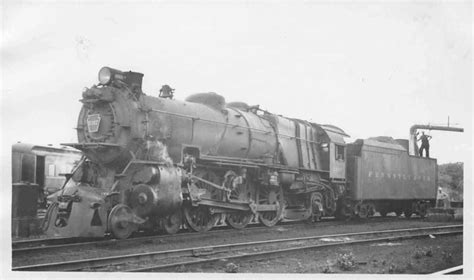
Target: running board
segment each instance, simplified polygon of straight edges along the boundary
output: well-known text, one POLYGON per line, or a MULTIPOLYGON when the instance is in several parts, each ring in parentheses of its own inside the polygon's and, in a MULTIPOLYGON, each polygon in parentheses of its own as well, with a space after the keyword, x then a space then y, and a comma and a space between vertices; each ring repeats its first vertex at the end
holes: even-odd
POLYGON ((61 145, 66 146, 72 147, 79 150, 83 150, 98 149, 103 148, 101 149, 108 148, 122 148, 122 146, 117 144, 107 143, 61 143, 61 145))
POLYGON ((202 198, 200 200, 191 202, 193 206, 197 206, 201 205, 223 209, 231 210, 259 212, 264 211, 277 211, 279 206, 275 205, 263 204, 251 206, 250 207, 249 203, 232 200, 228 202, 218 201, 210 199, 202 198))

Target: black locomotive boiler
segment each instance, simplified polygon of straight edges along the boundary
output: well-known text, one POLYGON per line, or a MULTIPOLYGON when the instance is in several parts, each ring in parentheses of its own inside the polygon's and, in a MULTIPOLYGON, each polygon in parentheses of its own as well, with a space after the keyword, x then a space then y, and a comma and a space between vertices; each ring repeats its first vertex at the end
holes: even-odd
MULTIPOLYGON (((195 231, 207 231, 223 219, 234 228, 243 228, 255 218, 266 226, 272 226, 282 219, 297 220, 316 220, 323 216, 347 216, 374 212, 378 206, 385 211, 394 211, 389 197, 369 199, 353 191, 364 186, 346 180, 356 178, 349 173, 359 169, 347 165, 357 153, 348 153, 344 137, 348 136, 343 130, 331 125, 323 125, 276 115, 241 102, 226 103, 225 98, 215 93, 202 93, 191 95, 184 101, 174 100, 169 91, 159 97, 147 96, 141 89, 143 74, 134 72, 123 72, 105 66, 99 73, 99 84, 83 91, 81 101, 83 105, 77 124, 78 143, 65 144, 83 151, 85 157, 71 174, 67 174, 68 180, 62 190, 49 197, 52 202, 43 225, 48 234, 55 236, 102 236, 108 232, 118 238, 126 238, 136 230, 163 230, 171 234, 177 232, 183 224, 195 231)), ((395 201, 402 199, 405 203, 415 204, 432 199, 431 192, 415 192, 420 197, 395 197, 395 201)), ((411 159, 405 148, 406 157, 394 159, 400 165, 411 159)), ((418 175, 419 170, 411 168, 407 173, 418 175)), ((424 172, 436 172, 429 166, 424 172)), ((418 158, 416 164, 426 160, 418 158)), ((363 156, 362 161, 369 159, 363 156)))

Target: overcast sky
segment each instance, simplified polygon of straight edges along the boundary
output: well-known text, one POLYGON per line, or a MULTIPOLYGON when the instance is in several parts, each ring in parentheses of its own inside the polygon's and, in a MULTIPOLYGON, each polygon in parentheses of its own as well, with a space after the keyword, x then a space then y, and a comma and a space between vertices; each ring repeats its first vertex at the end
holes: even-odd
POLYGON ((111 4, 105 1, 22 4, 17 1, 4 1, 3 11, 2 62, 3 77, 1 101, 2 137, 4 150, 17 141, 44 144, 78 141, 75 131, 82 89, 97 83, 97 73, 103 65, 127 71, 131 70, 145 73, 143 90, 150 95, 157 95, 162 84, 169 84, 176 89, 175 97, 182 100, 192 93, 213 91, 223 95, 227 101, 243 101, 278 114, 341 127, 354 139, 383 135, 407 139, 410 126, 414 124, 445 124, 448 118, 466 129, 466 133, 432 132, 431 153, 441 163, 463 161, 472 156, 472 67, 472 8, 470 2, 426 3, 397 2, 376 4, 359 2, 334 3, 291 1, 274 4, 269 2, 233 1, 222 3, 207 1, 192 2, 170 1, 111 4))

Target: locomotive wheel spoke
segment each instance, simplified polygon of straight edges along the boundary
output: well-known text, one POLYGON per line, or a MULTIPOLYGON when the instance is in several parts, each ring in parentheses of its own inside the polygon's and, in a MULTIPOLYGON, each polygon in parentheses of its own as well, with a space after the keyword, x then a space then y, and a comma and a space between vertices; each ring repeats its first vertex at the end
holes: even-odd
POLYGON ((259 204, 268 204, 277 206, 277 211, 260 211, 258 214, 260 222, 266 226, 271 227, 275 225, 280 219, 283 208, 283 193, 281 187, 260 186, 259 190, 258 199, 259 204))
POLYGON ((109 228, 113 236, 118 239, 125 239, 129 237, 133 232, 135 230, 135 226, 132 221, 133 219, 133 214, 131 208, 123 204, 117 204, 110 212, 108 220, 109 228))
POLYGON ((249 224, 253 217, 253 214, 250 212, 238 212, 234 213, 230 213, 226 215, 226 223, 232 227, 236 229, 242 229, 246 227, 249 224))
POLYGON ((184 215, 187 225, 193 230, 197 232, 205 232, 210 230, 216 223, 220 216, 219 214, 211 214, 207 206, 198 206, 196 207, 184 207, 184 215))

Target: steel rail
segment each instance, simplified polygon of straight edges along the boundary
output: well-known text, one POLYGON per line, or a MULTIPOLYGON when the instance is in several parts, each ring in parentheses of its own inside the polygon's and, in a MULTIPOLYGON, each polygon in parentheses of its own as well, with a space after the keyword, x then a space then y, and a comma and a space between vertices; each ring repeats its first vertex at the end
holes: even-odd
POLYGON ((29 248, 36 246, 43 248, 43 246, 49 246, 69 244, 73 244, 78 243, 82 241, 83 242, 89 239, 85 238, 65 237, 67 238, 49 238, 33 239, 25 240, 13 241, 12 243, 12 247, 13 251, 18 250, 29 248))
MULTIPOLYGON (((392 235, 381 239, 371 239, 376 241, 385 240, 395 240, 401 236, 393 236, 393 234, 428 231, 428 233, 418 234, 420 236, 425 236, 428 234, 440 234, 432 232, 439 230, 457 230, 456 233, 462 233, 462 225, 452 225, 448 226, 443 226, 416 228, 376 231, 349 233, 325 235, 269 240, 238 243, 217 245, 213 246, 199 247, 142 253, 99 258, 52 263, 13 267, 12 270, 27 271, 64 271, 79 270, 87 268, 100 267, 125 263, 133 261, 142 261, 159 258, 159 259, 193 257, 200 255, 223 253, 229 252, 235 250, 253 248, 257 246, 280 244, 291 242, 304 241, 316 241, 322 238, 332 238, 371 235, 392 234, 392 235)), ((146 268, 134 269, 129 271, 141 271, 168 268, 172 266, 179 266, 184 264, 180 263, 160 265, 146 268)), ((359 240, 357 241, 349 241, 336 243, 332 245, 353 244, 369 241, 359 240)), ((299 247, 299 249, 291 248, 278 250, 272 253, 279 252, 284 252, 287 250, 300 250, 307 247, 299 247)), ((314 248, 330 245, 332 243, 308 246, 314 248)), ((210 259, 189 262, 193 263, 212 260, 210 259)), ((218 260, 224 257, 219 257, 218 260)))
MULTIPOLYGON (((350 241, 346 241, 312 245, 307 246, 295 247, 265 251, 253 253, 239 254, 203 259, 166 264, 126 270, 122 272, 147 272, 168 271, 174 268, 180 268, 193 265, 199 265, 221 261, 222 259, 231 260, 256 260, 269 257, 273 255, 283 255, 299 251, 319 249, 323 248, 340 246, 357 245, 367 243, 382 242, 386 241, 403 240, 421 238, 425 238, 429 235, 425 234, 421 234, 403 235, 395 237, 391 236, 379 238, 366 239, 350 241)), ((449 231, 445 232, 431 233, 432 235, 443 236, 463 233, 457 229, 456 231, 449 231)))
MULTIPOLYGON (((205 232, 189 232, 185 229, 181 230, 178 234, 173 235, 165 234, 148 235, 123 239, 90 238, 54 238, 40 239, 16 241, 12 243, 12 251, 13 255, 17 254, 28 253, 39 251, 55 250, 63 248, 72 249, 72 247, 95 246, 101 246, 105 247, 110 244, 110 245, 131 243, 148 241, 158 239, 169 239, 190 236, 196 237, 213 233, 224 233, 238 231, 225 224, 224 226, 216 226, 211 231, 205 232)), ((260 224, 251 224, 244 230, 249 231, 268 230, 269 228, 260 224)), ((294 227, 300 225, 304 226, 304 224, 290 221, 284 223, 278 226, 283 227, 294 227)), ((334 222, 334 219, 326 219, 321 222, 334 222)))
MULTIPOLYGON (((14 256, 16 255, 42 251, 56 250, 63 248, 71 249, 73 247, 93 246, 93 245, 106 247, 108 245, 148 241, 156 239, 167 239, 191 236, 197 236, 214 232, 224 233, 236 231, 229 226, 225 225, 214 227, 211 231, 202 233, 198 232, 189 232, 185 229, 180 230, 179 234, 172 235, 161 233, 158 234, 133 237, 124 240, 116 239, 108 239, 107 237, 89 238, 86 237, 82 238, 75 237, 63 238, 54 238, 36 239, 16 241, 12 242, 12 252, 14 256)), ((291 226, 306 226, 300 221, 283 221, 278 226, 282 227, 291 226)), ((263 225, 256 223, 248 225, 244 230, 264 230, 269 228, 263 225)), ((340 221, 336 220, 332 217, 323 217, 321 221, 314 224, 329 222, 341 222, 345 223, 347 221, 340 221)), ((397 219, 400 217, 384 217, 376 216, 370 218, 369 221, 381 219, 386 220, 397 219)), ((411 220, 419 218, 417 217, 410 217, 411 220)))

